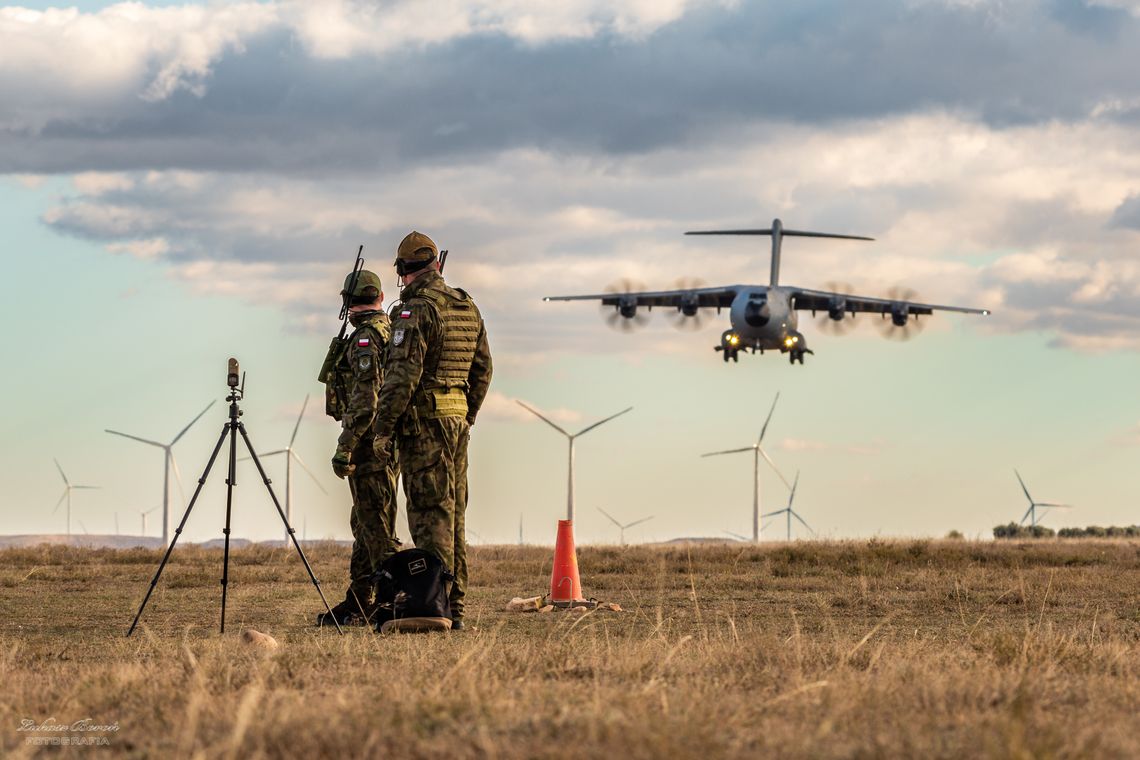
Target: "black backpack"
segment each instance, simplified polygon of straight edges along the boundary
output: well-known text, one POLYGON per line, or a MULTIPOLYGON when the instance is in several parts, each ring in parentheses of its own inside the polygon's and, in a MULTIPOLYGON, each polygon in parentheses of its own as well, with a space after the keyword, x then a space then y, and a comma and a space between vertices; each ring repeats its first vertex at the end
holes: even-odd
POLYGON ((413 548, 397 552, 387 559, 376 574, 377 592, 377 609, 374 621, 378 628, 389 620, 407 618, 451 618, 447 584, 455 579, 437 556, 423 549, 413 548))

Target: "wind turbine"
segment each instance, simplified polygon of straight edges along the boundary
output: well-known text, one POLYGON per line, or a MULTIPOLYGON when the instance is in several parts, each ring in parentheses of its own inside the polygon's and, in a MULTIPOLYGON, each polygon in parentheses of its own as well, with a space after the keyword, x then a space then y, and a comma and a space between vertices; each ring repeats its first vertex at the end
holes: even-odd
POLYGON ((100 488, 96 486, 80 485, 75 485, 71 484, 58 461, 53 459, 58 470, 65 485, 65 490, 57 504, 53 510, 53 515, 66 500, 67 508, 67 535, 71 536, 71 494, 73 490, 96 490, 100 488))
POLYGON ((145 511, 139 510, 139 513, 141 517, 141 536, 145 537, 147 534, 147 519, 148 515, 161 507, 161 504, 145 511))
MULTIPOLYGON (((294 460, 313 480, 323 493, 327 493, 327 491, 314 474, 304 463, 300 456, 293 447, 299 430, 299 426, 302 420, 310 395, 306 395, 303 404, 288 445, 282 449, 269 452, 261 456, 265 458, 281 454, 285 454, 286 464, 285 507, 286 518, 289 524, 292 525, 292 495, 293 491, 292 478, 292 465, 294 460)), ((290 541, 287 528, 285 534, 286 545, 290 541)))
POLYGON ((524 546, 523 523, 523 516, 520 512, 519 526, 518 539, 518 546, 524 546))
POLYGON ((1035 502, 1031 496, 1022 478, 1015 468, 1014 472, 1026 496, 1030 506, 1019 522, 1019 525, 1024 523, 1025 519, 1029 518, 1031 522, 1031 527, 1035 527, 1038 523, 1036 511, 1039 508, 1043 510, 1050 508, 1055 508, 1070 509, 1071 505, 1051 503, 1035 502))
POLYGON ((624 525, 619 522, 612 516, 600 508, 598 510, 620 529, 620 541, 621 545, 625 545, 624 534, 624 530, 647 521, 653 519, 653 516, 646 517, 624 525))
POLYGON ((787 540, 791 542, 791 523, 793 516, 797 520, 815 536, 814 531, 802 518, 799 514, 794 511, 792 506, 798 484, 799 472, 797 471, 790 494, 787 506, 783 509, 761 515, 761 518, 773 517, 782 514, 786 514, 787 518, 787 540))
POLYGON ((162 538, 164 543, 169 543, 170 507, 170 474, 172 469, 177 480, 180 492, 182 488, 180 473, 173 453, 172 448, 195 423, 216 403, 212 401, 196 417, 179 432, 169 444, 165 444, 151 440, 108 429, 105 432, 123 437, 163 449, 164 457, 163 500, 162 499, 163 519, 162 538))
POLYGON ((569 433, 564 429, 522 401, 516 400, 518 404, 548 424, 567 438, 569 447, 568 468, 568 497, 567 519, 573 522, 575 510, 574 478, 574 456, 576 439, 596 428, 632 410, 632 406, 587 427, 573 434, 569 433))
POLYGON ((790 489, 791 486, 762 446, 762 442, 779 398, 779 393, 777 393, 756 443, 748 447, 702 454, 702 457, 707 457, 752 451, 754 455, 754 483, 753 518, 753 542, 760 542, 760 486, 759 463, 760 457, 763 457, 776 473, 784 484, 790 489))

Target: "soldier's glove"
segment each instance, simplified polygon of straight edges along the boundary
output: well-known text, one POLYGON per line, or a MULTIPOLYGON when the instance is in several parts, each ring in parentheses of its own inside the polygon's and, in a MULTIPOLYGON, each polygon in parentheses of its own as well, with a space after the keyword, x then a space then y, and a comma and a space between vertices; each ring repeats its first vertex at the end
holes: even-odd
POLYGON ((391 437, 384 437, 376 436, 373 440, 373 452, 375 460, 383 467, 387 466, 391 458, 392 450, 391 441, 391 437))
POLYGON ((331 461, 332 467, 335 474, 340 478, 351 476, 357 467, 350 462, 351 457, 350 452, 338 448, 331 461))

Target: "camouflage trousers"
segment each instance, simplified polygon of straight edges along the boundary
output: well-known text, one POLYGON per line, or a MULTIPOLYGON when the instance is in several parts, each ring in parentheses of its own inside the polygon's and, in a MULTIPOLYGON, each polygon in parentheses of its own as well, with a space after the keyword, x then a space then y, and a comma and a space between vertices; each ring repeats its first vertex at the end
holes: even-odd
POLYGON ((403 485, 406 496, 409 527, 414 546, 434 553, 455 576, 449 595, 453 619, 463 619, 468 574, 465 535, 465 516, 468 494, 467 484, 469 427, 465 419, 460 417, 420 420, 418 435, 401 436, 399 440, 403 485))
POLYGON ((350 525, 354 541, 350 563, 350 594, 355 594, 361 603, 365 603, 371 598, 373 586, 371 579, 383 561, 400 548, 395 529, 397 507, 396 502, 396 469, 394 464, 388 467, 350 476, 348 480, 353 502, 350 517, 350 525))

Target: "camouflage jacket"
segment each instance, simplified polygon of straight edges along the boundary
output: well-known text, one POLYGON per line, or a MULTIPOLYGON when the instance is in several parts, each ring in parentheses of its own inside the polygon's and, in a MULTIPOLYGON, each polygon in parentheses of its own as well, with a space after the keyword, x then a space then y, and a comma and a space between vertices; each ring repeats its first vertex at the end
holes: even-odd
POLYGON ((484 322, 477 308, 464 291, 451 289, 437 272, 429 272, 415 279, 402 290, 401 299, 391 310, 392 337, 373 430, 377 439, 387 440, 393 437, 401 420, 406 420, 409 411, 422 408, 428 390, 441 388, 435 376, 443 374, 440 359, 446 342, 459 328, 473 338, 474 349, 470 364, 457 387, 442 389, 462 394, 467 422, 472 425, 487 394, 492 375, 492 361, 484 322), (447 323, 438 306, 442 296, 463 303, 467 316, 461 328, 447 323))
POLYGON ((335 368, 343 379, 346 393, 341 435, 338 440, 338 448, 353 452, 352 461, 359 462, 356 450, 367 459, 371 454, 370 431, 376 414, 378 395, 382 383, 384 358, 390 337, 390 324, 388 316, 382 310, 352 314, 350 319, 354 329, 335 368))

